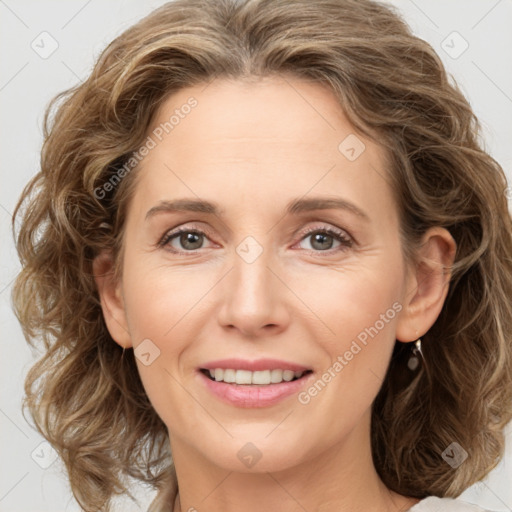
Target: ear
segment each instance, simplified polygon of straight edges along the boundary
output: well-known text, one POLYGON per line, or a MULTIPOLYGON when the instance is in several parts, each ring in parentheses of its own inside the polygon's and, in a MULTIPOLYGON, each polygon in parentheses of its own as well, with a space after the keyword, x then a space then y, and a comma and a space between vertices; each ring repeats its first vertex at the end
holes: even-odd
POLYGON ((114 262, 111 252, 104 251, 93 260, 93 273, 101 303, 104 318, 111 337, 123 348, 133 347, 129 331, 122 292, 121 283, 116 281, 114 274, 114 262))
POLYGON ((435 322, 441 311, 447 295, 451 276, 451 268, 455 258, 456 244, 449 231, 444 228, 436 227, 429 229, 422 238, 415 262, 408 271, 405 295, 403 299, 403 308, 397 321, 396 340, 403 342, 413 342, 426 333, 435 322))

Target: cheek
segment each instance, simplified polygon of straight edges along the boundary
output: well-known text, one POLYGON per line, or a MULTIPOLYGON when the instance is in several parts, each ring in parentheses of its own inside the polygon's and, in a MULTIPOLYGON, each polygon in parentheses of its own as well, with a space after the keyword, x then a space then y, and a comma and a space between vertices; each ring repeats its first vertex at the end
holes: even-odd
POLYGON ((316 411, 318 418, 330 417, 330 432, 334 438, 364 415, 371 405, 383 383, 395 341, 395 324, 402 306, 397 299, 399 295, 393 282, 375 280, 373 274, 364 275, 360 272, 357 279, 347 278, 334 285, 332 278, 325 280, 324 294, 314 302, 311 294, 307 299, 329 330, 322 326, 311 332, 317 349, 321 349, 325 363, 320 370, 316 381, 299 396, 299 402, 305 406, 304 415, 316 411))
POLYGON ((295 293, 307 307, 309 312, 306 316, 316 318, 315 322, 311 321, 310 325, 318 324, 318 340, 324 340, 327 346, 339 344, 355 338, 377 323, 377 330, 387 332, 392 331, 397 313, 401 306, 398 302, 401 296, 402 281, 400 265, 388 265, 383 262, 376 262, 372 265, 353 265, 340 269, 321 269, 314 272, 306 272, 293 278, 295 293))
POLYGON ((183 404, 189 403, 190 395, 186 392, 180 366, 187 362, 183 357, 195 339, 199 339, 203 323, 199 320, 201 313, 207 302, 205 295, 214 283, 205 281, 205 276, 189 270, 164 268, 145 270, 139 259, 138 265, 126 266, 126 276, 131 276, 124 287, 125 305, 139 374, 147 395, 155 410, 166 424, 189 424, 190 420, 184 411, 188 410, 183 404))
MULTIPOLYGON (((340 391, 346 406, 351 404, 355 407, 366 406, 372 401, 383 381, 396 340, 395 336, 396 324, 399 314, 403 307, 400 301, 403 282, 402 269, 396 258, 378 260, 379 264, 355 267, 338 272, 318 272, 314 279, 303 276, 301 286, 296 288, 297 293, 316 315, 302 325, 308 331, 317 348, 322 350, 326 362, 323 368, 325 378, 321 379, 331 390, 329 394, 340 391), (358 393, 346 393, 353 389, 358 389, 358 393)), ((333 401, 339 400, 335 395, 331 395, 333 401)))
POLYGON ((180 347, 175 343, 176 333, 184 330, 190 330, 198 322, 194 318, 205 304, 201 299, 213 285, 204 274, 176 269, 163 268, 144 275, 136 270, 131 275, 130 284, 125 286, 126 308, 130 331, 135 348, 143 339, 149 338, 163 351, 177 351, 180 347))
MULTIPOLYGON (((173 383, 178 384, 172 377, 181 378, 184 367, 188 373, 197 361, 190 361, 190 356, 197 341, 203 339, 206 322, 212 322, 211 305, 212 291, 219 279, 218 273, 210 269, 199 270, 192 265, 186 267, 156 266, 144 261, 143 256, 126 262, 126 277, 123 288, 128 323, 136 357, 148 346, 157 356, 151 365, 146 366, 143 359, 137 359, 140 375, 151 401, 162 394, 163 389, 174 388, 173 383)), ((200 347, 195 353, 200 353, 200 347)))

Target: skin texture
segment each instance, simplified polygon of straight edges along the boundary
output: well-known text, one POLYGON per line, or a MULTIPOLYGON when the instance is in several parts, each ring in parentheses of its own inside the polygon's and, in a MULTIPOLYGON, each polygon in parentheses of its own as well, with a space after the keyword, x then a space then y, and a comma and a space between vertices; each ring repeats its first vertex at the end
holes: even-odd
POLYGON ((438 316, 446 296, 450 273, 442 269, 453 262, 456 245, 447 231, 436 227, 425 233, 417 264, 407 264, 403 258, 396 201, 390 188, 384 149, 357 133, 366 149, 352 162, 337 147, 349 134, 356 134, 330 91, 319 85, 292 78, 277 77, 251 82, 220 80, 182 90, 169 97, 158 112, 147 135, 193 95, 199 103, 141 162, 125 228, 122 280, 116 282, 111 278, 112 258, 107 252, 96 258, 94 268, 106 322, 113 339, 124 348, 135 347, 148 338, 161 352, 148 367, 137 360, 140 375, 153 407, 167 425, 179 483, 179 497, 174 510, 205 509, 211 512, 278 510, 298 511, 406 510, 417 501, 389 491, 379 479, 372 462, 370 446, 370 408, 385 375, 395 341, 412 342, 426 332, 438 316), (222 402, 208 391, 196 370, 207 361, 231 357, 253 360, 265 357, 281 359, 313 368, 316 379, 349 349, 357 335, 374 324, 395 303, 400 309, 309 404, 300 404, 296 394, 268 408, 239 408, 222 402), (363 211, 367 219, 346 209, 317 210, 295 214, 284 214, 291 200, 317 197, 342 198, 363 211), (218 203, 223 214, 160 211, 146 219, 147 212, 161 202, 180 198, 203 199, 218 203), (163 247, 157 242, 180 226, 205 232, 205 237, 184 245, 177 236, 163 247), (235 250, 247 236, 252 236, 264 251, 249 264, 235 250), (245 467, 236 454, 250 441, 262 455, 252 468, 245 467), (319 244, 306 228, 335 229, 349 240, 349 245, 328 237, 319 244))

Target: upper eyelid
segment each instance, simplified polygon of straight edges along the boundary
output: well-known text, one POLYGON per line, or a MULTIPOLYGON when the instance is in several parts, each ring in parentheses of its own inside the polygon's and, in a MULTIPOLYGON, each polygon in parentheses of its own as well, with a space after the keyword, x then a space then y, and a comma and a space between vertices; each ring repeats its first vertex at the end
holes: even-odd
MULTIPOLYGON (((308 232, 316 230, 329 229, 336 231, 340 231, 347 234, 351 238, 353 238, 349 231, 347 229, 338 227, 330 223, 323 221, 315 221, 324 224, 313 227, 305 228, 303 227, 293 230, 292 234, 295 236, 302 232, 308 232)), ((211 233, 210 229, 202 227, 199 227, 194 224, 185 223, 185 224, 174 227, 165 231, 162 237, 163 238, 174 233, 178 233, 181 231, 186 230, 204 232, 202 233, 207 234, 211 233)), ((316 222, 314 221, 307 221, 310 222, 316 222)))
POLYGON ((316 232, 323 232, 323 231, 327 232, 331 231, 341 236, 345 236, 353 240, 352 236, 346 229, 328 225, 323 226, 309 227, 305 229, 303 228, 299 229, 298 231, 294 232, 294 236, 295 235, 302 233, 303 236, 310 235, 316 232))

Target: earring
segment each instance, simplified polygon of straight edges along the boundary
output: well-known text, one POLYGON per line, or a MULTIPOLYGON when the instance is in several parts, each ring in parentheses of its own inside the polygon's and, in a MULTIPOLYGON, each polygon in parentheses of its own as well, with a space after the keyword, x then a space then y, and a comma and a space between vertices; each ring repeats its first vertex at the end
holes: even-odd
POLYGON ((420 356, 422 360, 424 360, 421 348, 421 338, 418 338, 414 343, 412 350, 412 354, 409 359, 407 365, 410 370, 414 371, 418 368, 419 364, 420 356))

